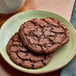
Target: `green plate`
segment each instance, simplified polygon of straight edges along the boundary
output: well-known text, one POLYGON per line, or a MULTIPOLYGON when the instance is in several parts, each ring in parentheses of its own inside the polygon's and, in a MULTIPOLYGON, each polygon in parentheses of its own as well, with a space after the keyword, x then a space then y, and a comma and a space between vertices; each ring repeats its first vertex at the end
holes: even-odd
POLYGON ((66 20, 60 16, 56 14, 50 12, 38 10, 33 10, 31 11, 23 12, 15 15, 6 21, 3 25, 0 31, 0 49, 2 57, 7 61, 5 62, 7 62, 13 67, 21 71, 35 74, 47 73, 48 72, 54 71, 61 68, 70 62, 75 55, 76 41, 75 30, 71 23, 70 23, 66 20), (44 67, 39 69, 35 69, 34 71, 34 69, 30 69, 24 68, 20 66, 19 66, 12 62, 8 55, 6 51, 6 46, 8 42, 8 41, 13 34, 18 31, 18 30, 22 23, 30 19, 37 18, 43 18, 46 17, 52 17, 59 20, 60 21, 64 23, 69 30, 70 32, 70 40, 67 44, 56 50, 54 57, 52 59, 49 64, 44 67))

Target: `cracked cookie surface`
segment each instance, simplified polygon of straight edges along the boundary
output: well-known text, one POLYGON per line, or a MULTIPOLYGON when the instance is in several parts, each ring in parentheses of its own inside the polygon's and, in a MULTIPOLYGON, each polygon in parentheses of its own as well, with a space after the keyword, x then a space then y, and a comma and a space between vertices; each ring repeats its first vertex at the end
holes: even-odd
POLYGON ((47 17, 49 18, 37 19, 33 19, 26 22, 24 22, 24 25, 23 23, 19 30, 19 34, 23 42, 23 44, 33 51, 39 53, 50 53, 54 51, 58 48, 65 44, 69 41, 70 37, 69 32, 66 26, 59 21, 53 18, 51 18, 47 17))
POLYGON ((25 47, 21 41, 20 37, 19 37, 18 33, 17 33, 13 35, 9 41, 7 45, 7 52, 9 56, 15 63, 24 67, 33 69, 40 68, 44 66, 49 63, 50 60, 52 59, 54 52, 49 54, 41 54, 33 52, 25 47))

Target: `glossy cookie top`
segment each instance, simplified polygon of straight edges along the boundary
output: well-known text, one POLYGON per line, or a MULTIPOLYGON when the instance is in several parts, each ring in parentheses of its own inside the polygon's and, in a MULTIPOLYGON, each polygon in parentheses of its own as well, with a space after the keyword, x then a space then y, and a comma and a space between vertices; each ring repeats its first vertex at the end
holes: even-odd
POLYGON ((51 18, 47 17, 49 18, 37 19, 33 19, 28 21, 23 24, 22 25, 19 30, 19 34, 25 46, 26 46, 33 51, 39 53, 50 53, 54 51, 61 46, 65 44, 69 41, 70 37, 69 36, 69 32, 66 26, 59 21, 53 18, 51 18))

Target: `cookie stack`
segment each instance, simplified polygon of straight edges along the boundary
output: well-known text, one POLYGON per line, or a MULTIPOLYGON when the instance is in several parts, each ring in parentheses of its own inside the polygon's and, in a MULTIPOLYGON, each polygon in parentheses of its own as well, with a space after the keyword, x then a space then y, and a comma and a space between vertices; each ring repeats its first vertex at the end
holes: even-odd
POLYGON ((34 69, 40 68, 44 66, 49 63, 53 56, 55 51, 56 51, 56 49, 62 46, 68 42, 69 42, 70 38, 69 32, 67 28, 64 24, 57 20, 53 18, 47 17, 48 18, 38 19, 37 18, 27 21, 28 22, 24 22, 24 24, 22 24, 19 30, 20 31, 16 33, 12 36, 7 45, 7 52, 10 58, 17 64, 27 68, 34 69))

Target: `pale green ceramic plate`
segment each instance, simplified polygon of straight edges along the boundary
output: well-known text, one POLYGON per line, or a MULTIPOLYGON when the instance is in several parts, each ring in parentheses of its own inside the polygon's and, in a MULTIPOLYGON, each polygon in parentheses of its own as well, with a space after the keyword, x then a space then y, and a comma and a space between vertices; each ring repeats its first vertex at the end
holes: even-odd
POLYGON ((0 31, 0 49, 2 57, 13 67, 21 71, 31 73, 38 74, 45 73, 57 70, 57 69, 61 68, 71 61, 75 54, 76 42, 75 30, 71 24, 63 18, 60 16, 50 12, 37 10, 33 10, 31 11, 23 12, 15 15, 8 20, 3 24, 3 26, 0 31), (8 41, 13 34, 18 31, 19 28, 22 23, 30 19, 37 18, 43 18, 46 17, 52 17, 57 19, 62 22, 66 25, 70 32, 70 39, 69 43, 68 43, 62 47, 56 50, 55 54, 52 60, 51 62, 50 60, 50 63, 44 67, 39 69, 35 69, 34 71, 34 69, 30 69, 24 68, 20 66, 19 66, 12 62, 8 55, 6 51, 6 46, 8 41))

